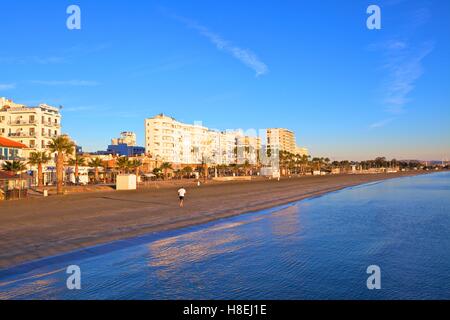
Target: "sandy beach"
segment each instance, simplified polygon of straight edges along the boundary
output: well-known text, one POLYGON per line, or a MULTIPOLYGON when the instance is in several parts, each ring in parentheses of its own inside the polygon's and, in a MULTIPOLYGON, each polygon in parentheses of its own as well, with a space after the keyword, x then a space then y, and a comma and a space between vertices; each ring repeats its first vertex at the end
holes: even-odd
POLYGON ((35 198, 19 201, 0 202, 0 268, 6 268, 36 259, 59 254, 94 245, 159 231, 168 230, 205 223, 213 220, 264 209, 296 201, 364 183, 418 174, 414 173, 406 173, 363 175, 309 176, 280 180, 261 180, 246 182, 228 182, 207 184, 200 187, 189 184, 185 186, 188 191, 184 208, 178 208, 177 186, 158 189, 154 188, 123 192, 103 192, 76 194, 59 197, 35 198))

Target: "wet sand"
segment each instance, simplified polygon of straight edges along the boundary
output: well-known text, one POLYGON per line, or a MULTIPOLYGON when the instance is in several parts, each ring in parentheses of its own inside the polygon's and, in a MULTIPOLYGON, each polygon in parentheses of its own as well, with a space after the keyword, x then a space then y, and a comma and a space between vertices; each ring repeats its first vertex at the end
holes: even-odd
POLYGON ((77 194, 59 197, 37 198, 18 201, 0 202, 0 269, 9 267, 41 258, 64 253, 90 246, 153 232, 170 230, 205 223, 214 220, 253 211, 261 210, 338 190, 343 188, 365 183, 418 174, 414 173, 406 173, 365 175, 308 176, 297 178, 277 180, 261 180, 246 182, 234 182, 212 183, 199 187, 188 184, 185 207, 178 208, 177 186, 159 189, 149 188, 136 191, 104 192, 77 194))

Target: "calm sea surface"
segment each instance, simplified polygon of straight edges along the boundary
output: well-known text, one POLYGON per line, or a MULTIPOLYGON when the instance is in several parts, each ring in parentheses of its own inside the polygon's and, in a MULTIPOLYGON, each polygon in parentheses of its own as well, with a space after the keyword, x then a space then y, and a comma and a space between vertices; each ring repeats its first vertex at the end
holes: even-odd
POLYGON ((43 260, 10 269, 0 270, 0 299, 268 299, 450 299, 450 173, 439 173, 430 175, 402 178, 350 188, 323 196, 289 205, 173 232, 164 232, 90 248, 85 250, 43 260), (66 286, 66 267, 77 264, 81 269, 81 290, 68 290, 66 286), (366 270, 369 265, 378 265, 381 269, 381 290, 367 290, 366 283, 368 276, 366 270))

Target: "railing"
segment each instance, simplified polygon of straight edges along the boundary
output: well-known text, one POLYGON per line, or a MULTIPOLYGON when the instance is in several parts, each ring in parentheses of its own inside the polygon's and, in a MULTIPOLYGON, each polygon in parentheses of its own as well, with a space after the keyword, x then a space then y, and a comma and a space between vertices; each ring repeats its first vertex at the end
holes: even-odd
POLYGON ((37 137, 37 133, 35 132, 31 132, 33 133, 27 132, 29 133, 9 133, 8 136, 11 137, 28 138, 35 138, 37 137))
POLYGON ((60 123, 50 122, 46 121, 48 122, 43 122, 43 125, 53 127, 60 127, 60 123))
POLYGON ((14 121, 9 121, 8 124, 13 126, 18 125, 35 125, 39 123, 35 120, 16 120, 14 121))
MULTIPOLYGON (((38 125, 39 123, 39 121, 35 120, 15 120, 13 121, 7 121, 8 125, 14 126, 33 125, 38 125)), ((52 121, 45 121, 41 123, 45 126, 54 127, 59 127, 61 126, 60 123, 50 122, 52 121)), ((2 122, 1 120, 0 122, 2 122)))
POLYGON ((59 136, 57 134, 53 134, 43 133, 42 132, 41 137, 46 138, 55 138, 59 136))

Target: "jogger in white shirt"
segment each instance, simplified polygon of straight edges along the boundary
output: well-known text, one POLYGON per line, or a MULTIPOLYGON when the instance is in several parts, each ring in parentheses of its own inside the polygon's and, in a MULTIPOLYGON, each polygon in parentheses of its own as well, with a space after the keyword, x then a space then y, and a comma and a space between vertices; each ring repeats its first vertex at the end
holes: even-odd
POLYGON ((178 191, 179 200, 180 200, 179 206, 182 207, 183 207, 184 203, 184 198, 187 191, 183 188, 185 187, 181 187, 178 191))

